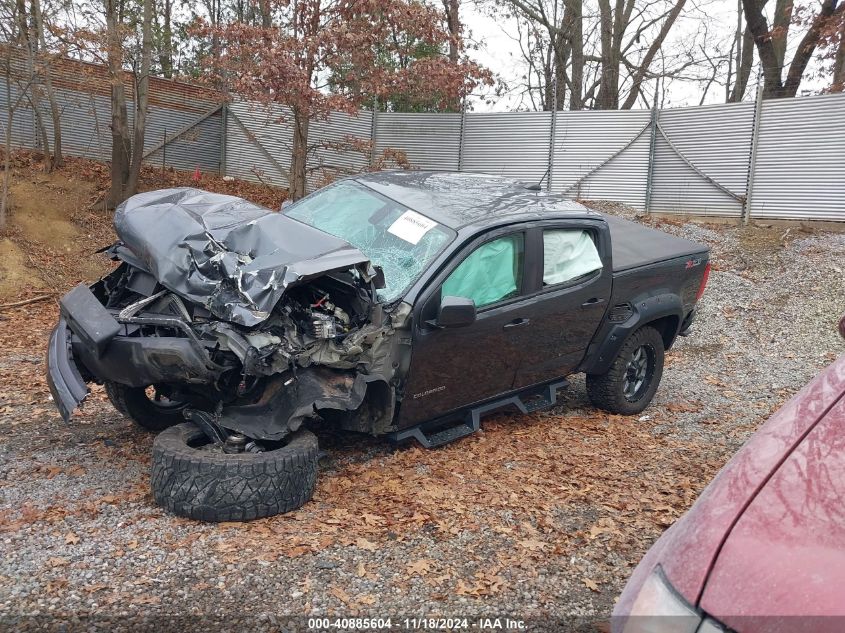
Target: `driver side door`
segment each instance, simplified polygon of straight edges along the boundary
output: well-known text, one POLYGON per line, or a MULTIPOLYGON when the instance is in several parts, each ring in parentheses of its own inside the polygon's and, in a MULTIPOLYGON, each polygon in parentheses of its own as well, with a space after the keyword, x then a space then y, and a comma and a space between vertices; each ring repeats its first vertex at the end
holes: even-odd
POLYGON ((453 258, 453 263, 435 279, 418 304, 423 307, 416 312, 411 362, 403 396, 398 427, 405 428, 509 391, 512 387, 521 356, 515 344, 516 334, 528 321, 530 300, 524 298, 525 276, 525 232, 510 227, 505 231, 499 231, 475 241, 453 258), (473 299, 478 314, 474 323, 461 327, 438 327, 436 321, 441 299, 446 296, 458 296, 473 299))

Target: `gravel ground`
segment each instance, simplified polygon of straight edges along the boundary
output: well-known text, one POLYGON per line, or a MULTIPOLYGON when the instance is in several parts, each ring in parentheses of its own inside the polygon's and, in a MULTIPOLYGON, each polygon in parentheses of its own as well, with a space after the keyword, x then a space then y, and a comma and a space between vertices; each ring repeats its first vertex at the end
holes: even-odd
POLYGON ((68 628, 271 630, 307 629, 307 616, 360 616, 402 618, 435 615, 458 617, 504 616, 527 620, 531 630, 606 630, 607 617, 633 566, 663 529, 686 510, 706 483, 765 418, 845 348, 834 327, 845 306, 845 234, 655 221, 666 231, 712 245, 714 270, 693 335, 680 341, 667 357, 668 365, 654 404, 640 417, 607 416, 588 407, 582 379, 576 378, 561 407, 531 416, 500 415, 486 422, 481 433, 439 450, 395 449, 386 442, 349 435, 320 438, 330 455, 323 463, 315 499, 296 513, 246 524, 203 524, 173 517, 154 505, 148 491, 151 438, 111 410, 101 390, 95 391, 81 416, 64 426, 51 406, 43 379, 42 353, 55 308, 48 303, 5 312, 0 323, 4 351, 0 357, 0 628, 68 628))

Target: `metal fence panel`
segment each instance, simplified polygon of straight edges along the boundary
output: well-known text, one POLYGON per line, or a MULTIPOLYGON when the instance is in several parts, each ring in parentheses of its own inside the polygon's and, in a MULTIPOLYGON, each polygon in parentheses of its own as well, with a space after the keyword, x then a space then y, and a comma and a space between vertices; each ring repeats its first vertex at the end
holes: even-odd
MULTIPOLYGON (((357 116, 334 112, 327 120, 310 122, 308 187, 313 188, 332 178, 362 171, 388 148, 404 151, 414 169, 460 170, 509 176, 536 184, 547 174, 552 190, 577 198, 619 201, 643 210, 649 174, 650 111, 614 111, 556 112, 554 128, 550 113, 361 113, 357 116)), ((187 170, 222 171, 239 178, 287 187, 293 136, 289 109, 238 102, 231 104, 227 121, 218 110, 212 94, 194 86, 158 79, 151 82, 150 109, 145 146, 149 163, 187 170)), ((813 219, 845 221, 845 179, 841 175, 845 149, 845 94, 765 101, 761 108, 753 186, 748 205, 751 218, 813 219)), ((651 211, 740 217, 748 181, 755 104, 744 103, 665 110, 659 113, 652 168, 651 211)), ((109 84, 102 68, 68 61, 55 67, 54 85, 61 115, 63 144, 66 154, 108 161, 111 156, 109 84)), ((13 114, 12 146, 38 148, 34 113, 26 102, 13 114)), ((14 78, 10 89, 0 77, 0 129, 5 137, 7 93, 15 100, 20 88, 14 78)), ((40 102, 40 110, 52 145, 52 121, 46 96, 40 102)), ((129 98, 129 118, 132 125, 132 102, 129 98)))
POLYGON ((549 146, 551 135, 551 115, 547 112, 511 112, 507 113, 467 113, 465 120, 463 154, 461 161, 461 171, 476 172, 515 178, 528 183, 539 183, 548 170, 549 146))
POLYGON ((289 120, 291 115, 289 110, 278 107, 269 110, 259 105, 248 102, 235 102, 230 104, 227 123, 226 154, 226 175, 241 179, 253 181, 261 181, 280 186, 288 186, 288 177, 292 147, 292 127, 282 122, 289 120))
POLYGON ((652 114, 647 111, 558 111, 557 115, 552 170, 552 190, 583 199, 604 199, 626 203, 638 209, 644 209, 648 166, 649 138, 647 129, 652 114))
POLYGON ((762 107, 755 174, 750 208, 751 218, 775 218, 832 220, 845 221, 845 93, 822 96, 764 101, 762 107))
POLYGON ((35 142, 35 126, 32 110, 21 105, 15 109, 15 105, 20 97, 20 91, 14 83, 8 89, 5 80, 0 80, 0 118, 0 141, 5 142, 7 125, 9 125, 8 116, 8 104, 10 99, 12 106, 13 117, 11 123, 11 145, 16 149, 33 147, 35 142))
POLYGON ((412 165, 418 169, 441 171, 455 171, 459 169, 459 157, 461 138, 461 113, 387 113, 377 112, 375 120, 375 154, 381 154, 387 149, 395 149, 403 151, 412 165))
MULTIPOLYGON (((157 94, 155 98, 151 97, 145 137, 145 152, 161 144, 167 130, 168 140, 166 149, 153 152, 145 161, 159 166, 165 157, 167 166, 183 170, 219 171, 222 141, 221 119, 219 114, 206 118, 195 126, 190 125, 215 107, 212 101, 195 101, 189 106, 180 102, 186 97, 178 89, 174 95, 157 94), (185 132, 174 138, 179 131, 185 132)), ((55 94, 60 114, 63 151, 68 155, 103 161, 111 160, 111 106, 109 97, 97 92, 85 92, 55 86, 55 94)), ((14 113, 13 128, 13 145, 20 147, 38 148, 41 142, 37 137, 33 110, 29 107, 21 107, 14 113)), ((39 109, 52 149, 53 137, 53 125, 49 102, 44 94, 39 102, 39 109)), ((6 99, 6 83, 3 79, 0 83, 0 105, 5 111, 6 99)), ((134 105, 130 99, 127 105, 130 130, 134 124, 134 105)), ((17 99, 18 89, 14 80, 12 86, 12 99, 17 99)))
POLYGON ((744 203, 706 180, 705 174, 740 198, 745 197, 754 113, 754 103, 736 103, 664 110, 658 116, 659 125, 671 143, 658 132, 656 139, 651 205, 651 211, 740 217, 744 203))
MULTIPOLYGON (((71 155, 105 161, 111 160, 111 106, 109 97, 96 94, 88 94, 66 89, 56 88, 56 98, 59 103, 63 151, 71 155)), ((52 129, 52 120, 50 116, 48 103, 42 102, 43 116, 46 125, 52 129)), ((128 106, 128 116, 130 128, 134 123, 134 109, 131 102, 128 106)))
POLYGON ((371 151, 370 143, 372 131, 372 111, 359 111, 358 116, 340 112, 333 112, 327 119, 312 121, 309 127, 309 145, 314 145, 315 149, 309 157, 307 183, 310 191, 337 178, 365 171, 369 167, 371 151))
POLYGON ((198 168, 202 171, 220 173, 221 168, 222 120, 220 110, 196 124, 192 125, 199 118, 196 112, 173 110, 165 110, 159 107, 151 107, 148 114, 145 142, 145 151, 166 142, 165 146, 153 152, 146 158, 146 162, 156 165, 161 165, 163 160, 170 166, 176 169, 191 171, 198 168), (191 128, 174 138, 174 135, 187 127, 191 128))

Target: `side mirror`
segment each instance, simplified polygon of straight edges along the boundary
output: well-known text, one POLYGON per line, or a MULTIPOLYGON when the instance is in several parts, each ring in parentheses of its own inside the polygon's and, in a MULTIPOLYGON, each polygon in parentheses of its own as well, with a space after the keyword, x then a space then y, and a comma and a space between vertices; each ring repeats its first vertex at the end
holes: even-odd
POLYGON ((473 300, 465 297, 447 296, 442 298, 436 322, 437 327, 461 327, 470 325, 476 321, 476 308, 473 300))

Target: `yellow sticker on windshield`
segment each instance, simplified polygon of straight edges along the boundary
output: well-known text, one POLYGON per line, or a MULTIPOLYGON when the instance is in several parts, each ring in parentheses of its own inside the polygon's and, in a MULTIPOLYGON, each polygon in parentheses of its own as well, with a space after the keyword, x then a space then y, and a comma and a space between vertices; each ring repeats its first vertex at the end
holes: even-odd
POLYGON ((437 222, 426 217, 412 210, 407 210, 386 230, 390 233, 413 245, 418 244, 421 239, 428 231, 437 226, 437 222))

